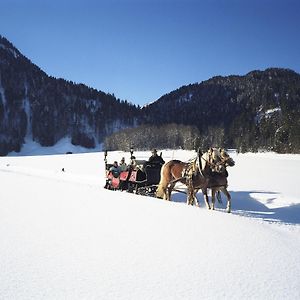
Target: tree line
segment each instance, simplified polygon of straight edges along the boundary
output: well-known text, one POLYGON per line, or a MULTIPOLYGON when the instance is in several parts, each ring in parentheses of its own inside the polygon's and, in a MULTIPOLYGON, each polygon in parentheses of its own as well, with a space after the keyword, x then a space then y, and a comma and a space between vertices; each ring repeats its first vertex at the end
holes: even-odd
POLYGON ((197 127, 172 123, 173 124, 157 125, 143 125, 133 128, 128 128, 117 132, 104 138, 103 148, 112 151, 117 150, 128 151, 132 147, 137 150, 149 150, 154 148, 165 149, 180 149, 191 150, 200 148, 204 150, 212 146, 224 147, 224 130, 219 128, 209 128, 209 129, 206 135, 201 135, 197 127))

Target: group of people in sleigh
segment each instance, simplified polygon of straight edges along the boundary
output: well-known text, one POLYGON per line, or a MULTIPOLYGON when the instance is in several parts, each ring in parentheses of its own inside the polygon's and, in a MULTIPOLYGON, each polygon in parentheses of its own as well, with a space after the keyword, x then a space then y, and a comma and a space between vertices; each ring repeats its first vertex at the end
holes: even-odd
MULTIPOLYGON (((135 158, 134 156, 131 157, 131 161, 129 165, 126 164, 125 159, 123 156, 119 164, 118 163, 117 161, 114 161, 113 165, 111 166, 109 170, 113 175, 114 177, 118 177, 119 176, 121 172, 126 171, 136 166, 135 158)), ((162 166, 165 162, 160 154, 159 156, 156 149, 153 149, 151 153, 152 153, 148 160, 143 164, 148 165, 158 165, 162 166)))

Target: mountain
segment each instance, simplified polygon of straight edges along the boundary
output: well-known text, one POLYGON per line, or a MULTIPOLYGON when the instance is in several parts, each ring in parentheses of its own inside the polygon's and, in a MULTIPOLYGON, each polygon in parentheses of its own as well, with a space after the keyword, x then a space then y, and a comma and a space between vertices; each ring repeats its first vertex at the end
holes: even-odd
POLYGON ((203 82, 184 86, 163 96, 155 102, 143 108, 143 123, 154 125, 173 123, 197 126, 200 132, 200 146, 219 145, 238 148, 244 151, 261 149, 274 150, 280 152, 300 152, 300 75, 289 69, 271 68, 264 71, 253 71, 243 76, 230 76, 224 77, 218 76, 203 82))
POLYGON ((57 79, 48 75, 24 56, 4 37, 0 36, 0 155, 5 155, 11 151, 19 151, 26 138, 38 142, 43 146, 51 146, 64 137, 70 137, 73 144, 91 148, 102 141, 105 136, 123 128, 135 126, 140 111, 136 106, 124 101, 117 99, 113 96, 86 86, 61 79, 57 79))
POLYGON ((259 149, 271 150, 279 152, 289 152, 300 153, 300 75, 290 69, 271 68, 264 71, 253 71, 243 76, 218 76, 202 82, 184 86, 163 96, 150 104, 140 108, 126 101, 122 101, 113 95, 96 90, 85 85, 49 76, 18 51, 8 40, 0 35, 0 155, 5 155, 12 151, 19 151, 26 140, 37 142, 43 146, 53 146, 63 138, 70 138, 72 144, 91 148, 113 136, 108 144, 112 148, 129 147, 133 140, 136 147, 182 147, 186 148, 197 147, 221 146, 235 148, 241 151, 255 151, 259 149), (122 131, 117 137, 111 134, 122 131), (123 129, 130 128, 123 135, 123 129), (135 128, 140 125, 144 127, 135 128))

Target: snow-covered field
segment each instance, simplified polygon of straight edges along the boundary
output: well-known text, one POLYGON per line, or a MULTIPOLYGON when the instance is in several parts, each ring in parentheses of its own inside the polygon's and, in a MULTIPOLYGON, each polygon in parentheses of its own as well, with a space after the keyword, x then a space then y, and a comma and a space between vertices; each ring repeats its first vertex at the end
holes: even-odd
MULTIPOLYGON (((173 194, 174 202, 168 202, 158 199, 105 190, 103 152, 81 154, 36 156, 9 156, 0 158, 0 271, 0 299, 208 299, 300 299, 300 190, 299 183, 300 155, 254 154, 232 154, 237 165, 229 169, 229 190, 232 196, 232 213, 228 214, 220 205, 215 212, 206 210, 202 195, 198 195, 201 207, 186 206, 184 194, 173 194)), ((173 158, 187 160, 195 155, 192 151, 163 151, 163 157, 167 161, 173 158)), ((129 153, 109 152, 109 162, 124 156, 128 159, 129 153)), ((147 158, 150 153, 140 152, 135 154, 139 159, 147 158)), ((31 153, 24 150, 21 154, 31 153)))

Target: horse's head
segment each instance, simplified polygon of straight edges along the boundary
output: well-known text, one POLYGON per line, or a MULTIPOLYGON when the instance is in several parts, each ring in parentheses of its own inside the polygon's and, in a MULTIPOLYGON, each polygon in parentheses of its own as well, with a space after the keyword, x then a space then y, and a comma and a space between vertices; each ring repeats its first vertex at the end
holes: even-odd
POLYGON ((220 159, 222 163, 223 163, 225 167, 230 166, 234 166, 235 164, 235 162, 234 161, 224 149, 220 149, 219 151, 220 155, 220 159))
POLYGON ((226 166, 230 166, 231 167, 235 165, 235 161, 230 157, 229 157, 226 162, 226 166))
POLYGON ((226 172, 226 167, 229 166, 234 166, 235 162, 234 161, 225 150, 220 148, 218 149, 214 148, 210 148, 202 157, 205 162, 205 163, 213 172, 222 173, 226 172))

